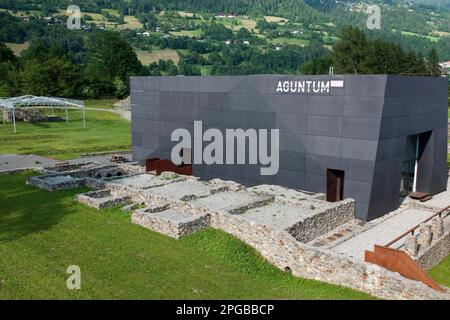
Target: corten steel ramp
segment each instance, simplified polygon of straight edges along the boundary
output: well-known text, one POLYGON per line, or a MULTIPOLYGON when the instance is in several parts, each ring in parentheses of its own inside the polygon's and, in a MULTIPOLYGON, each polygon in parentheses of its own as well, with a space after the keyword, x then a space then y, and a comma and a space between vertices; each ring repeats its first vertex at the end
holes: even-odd
POLYGON ((419 228, 421 224, 425 223, 437 216, 442 217, 446 213, 447 213, 444 218, 450 217, 450 206, 447 206, 422 222, 391 241, 383 246, 379 245, 375 245, 374 251, 365 250, 365 261, 367 262, 376 264, 385 268, 391 271, 397 272, 409 279, 420 281, 434 289, 440 291, 445 292, 445 290, 424 271, 406 252, 389 247, 409 234, 414 234, 415 230, 419 228))
POLYGON ((403 276, 409 279, 420 281, 436 290, 444 292, 445 290, 424 271, 406 252, 399 250, 377 245, 375 245, 374 251, 365 251, 365 261, 379 265, 391 271, 400 273, 403 276))

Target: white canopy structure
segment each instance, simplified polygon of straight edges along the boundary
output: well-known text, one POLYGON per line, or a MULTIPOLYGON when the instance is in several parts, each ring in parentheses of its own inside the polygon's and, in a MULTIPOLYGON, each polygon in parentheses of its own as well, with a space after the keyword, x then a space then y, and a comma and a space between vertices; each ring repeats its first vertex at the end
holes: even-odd
POLYGON ((68 108, 81 108, 83 112, 83 128, 87 127, 86 126, 85 111, 84 101, 64 98, 37 96, 27 95, 23 96, 8 98, 0 98, 0 109, 6 109, 12 111, 12 118, 14 130, 16 134, 15 108, 65 108, 66 121, 67 122, 69 121, 68 112, 68 108))

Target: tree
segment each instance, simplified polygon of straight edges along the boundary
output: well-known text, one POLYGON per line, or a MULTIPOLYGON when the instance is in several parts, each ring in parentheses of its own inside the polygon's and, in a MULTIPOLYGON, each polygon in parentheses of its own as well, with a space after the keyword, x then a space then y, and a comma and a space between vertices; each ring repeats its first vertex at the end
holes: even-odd
POLYGON ((24 93, 34 95, 56 96, 67 97, 75 97, 79 96, 82 81, 80 69, 79 67, 65 57, 53 57, 43 62, 39 62, 36 60, 31 60, 27 62, 21 75, 23 85, 22 89, 24 93))
POLYGON ((200 70, 197 66, 187 63, 183 61, 180 61, 178 67, 179 71, 179 75, 180 74, 187 76, 201 75, 201 71, 200 70))
POLYGON ((176 76, 178 73, 178 69, 177 67, 172 60, 168 59, 170 60, 166 61, 165 71, 167 72, 167 75, 172 76, 176 76))
POLYGON ((439 58, 436 49, 435 50, 434 48, 430 50, 427 56, 426 63, 428 70, 428 72, 435 76, 439 76, 441 73, 440 67, 439 64, 439 58))
POLYGON ((12 50, 3 43, 0 42, 0 63, 8 61, 11 62, 15 63, 17 59, 12 50))
POLYGON ((344 28, 342 31, 341 40, 336 43, 333 47, 333 53, 332 57, 333 61, 333 65, 336 73, 364 73, 364 68, 363 63, 367 53, 368 47, 366 38, 363 32, 356 28, 350 26, 344 28))
POLYGON ((114 82, 118 77, 126 86, 129 91, 129 77, 135 75, 143 75, 144 69, 138 59, 134 50, 128 42, 115 32, 106 31, 96 33, 89 39, 88 46, 88 54, 89 58, 86 70, 86 76, 89 81, 96 84, 100 94, 115 94, 116 90, 114 82))
POLYGON ((116 94, 117 98, 122 99, 127 96, 128 92, 127 87, 123 81, 118 77, 117 76, 114 80, 114 85, 116 89, 116 94))
POLYGON ((236 35, 236 39, 243 40, 249 40, 253 38, 253 37, 249 31, 245 28, 240 28, 236 35))
POLYGON ((301 73, 305 75, 324 75, 328 74, 329 70, 330 65, 331 66, 332 62, 329 56, 326 56, 319 59, 314 59, 305 64, 301 67, 301 73))
POLYGON ((17 65, 11 61, 5 61, 0 63, 0 96, 13 96, 17 95, 20 91, 20 80, 18 76, 17 78, 18 69, 17 65))
POLYGON ((374 74, 397 74, 405 71, 405 59, 406 54, 401 48, 397 46, 378 39, 374 41, 368 43, 368 49, 363 64, 365 73, 374 74))

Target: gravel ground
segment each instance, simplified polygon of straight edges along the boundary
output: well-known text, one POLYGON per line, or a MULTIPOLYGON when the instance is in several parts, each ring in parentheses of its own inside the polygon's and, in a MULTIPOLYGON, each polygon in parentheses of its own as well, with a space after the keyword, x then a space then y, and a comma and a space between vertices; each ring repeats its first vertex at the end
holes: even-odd
MULTIPOLYGON (((373 250, 375 244, 384 245, 409 229, 420 223, 434 213, 432 212, 421 209, 409 208, 400 208, 398 212, 391 217, 383 221, 371 228, 343 242, 332 248, 332 250, 343 254, 351 256, 357 259, 363 260, 365 250, 373 250)), ((394 248, 400 248, 403 244, 401 239, 400 241, 392 246, 394 248)))
POLYGON ((198 216, 196 216, 182 212, 170 210, 160 212, 148 213, 149 216, 164 220, 171 221, 175 223, 186 223, 198 219, 198 216))
POLYGON ((223 211, 221 210, 227 211, 241 207, 246 207, 268 198, 267 196, 257 195, 247 192, 222 192, 203 198, 196 199, 193 203, 215 210, 223 211))
POLYGON ((153 194, 161 195, 171 200, 180 200, 184 197, 189 196, 200 197, 204 197, 210 195, 210 188, 204 183, 197 181, 183 181, 175 183, 153 188, 148 191, 153 194))
MULTIPOLYGON (((44 157, 36 155, 27 155, 5 154, 0 154, 0 171, 14 170, 32 168, 41 168, 55 165, 62 162, 79 163, 91 162, 95 162, 99 164, 111 164, 110 159, 111 155, 100 155, 96 156, 79 158, 65 161, 44 157)), ((132 160, 132 154, 123 154, 128 160, 132 160)))
POLYGON ((260 208, 256 208, 249 210, 241 216, 249 220, 254 221, 261 224, 267 225, 274 226, 280 229, 285 229, 292 226, 297 223, 312 215, 320 213, 320 211, 307 210, 307 209, 290 206, 277 203, 274 203, 260 208))
POLYGON ((54 165, 60 162, 59 160, 52 159, 39 156, 35 155, 26 155, 4 154, 0 154, 0 171, 31 168, 40 168, 54 165))
POLYGON ((139 189, 145 189, 153 187, 160 186, 167 184, 171 182, 170 180, 161 178, 161 177, 149 174, 141 174, 133 176, 117 179, 112 180, 112 182, 118 184, 139 189))
MULTIPOLYGON (((99 156, 85 157, 80 158, 69 160, 68 159, 69 162, 74 163, 94 162, 101 164, 111 164, 110 157, 111 159, 111 155, 97 155, 99 156)), ((132 155, 130 154, 121 154, 119 155, 123 155, 127 160, 132 161, 132 155)))

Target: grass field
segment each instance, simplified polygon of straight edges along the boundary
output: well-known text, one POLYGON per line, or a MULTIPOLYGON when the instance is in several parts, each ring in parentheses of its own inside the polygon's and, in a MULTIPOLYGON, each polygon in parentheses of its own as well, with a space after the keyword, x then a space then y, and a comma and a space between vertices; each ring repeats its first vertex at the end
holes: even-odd
POLYGON ((85 104, 85 107, 89 108, 93 108, 110 109, 114 108, 114 104, 120 100, 114 99, 87 99, 89 100, 84 100, 85 104))
MULTIPOLYGON (((69 110, 69 123, 63 122, 17 123, 17 134, 13 133, 12 124, 8 123, 4 125, 0 122, 0 153, 31 154, 36 154, 59 159, 68 159, 77 157, 81 154, 86 153, 105 151, 126 150, 131 149, 131 124, 127 121, 120 118, 120 116, 109 112, 95 111, 86 111, 86 129, 83 129, 82 122, 82 115, 81 111, 75 110, 69 110)), ((56 115, 63 116, 63 111, 56 111, 56 115)), ((100 105, 101 103, 88 102, 87 106, 95 104, 100 105)), ((108 101, 103 105, 108 108, 108 101)))
POLYGON ((197 30, 187 30, 175 31, 171 31, 170 34, 179 37, 185 36, 192 37, 201 37, 202 35, 202 31, 199 29, 195 29, 197 30))
POLYGON ((302 46, 306 46, 307 45, 309 41, 307 40, 295 38, 279 37, 277 38, 267 39, 270 43, 275 44, 281 45, 286 44, 290 44, 302 46))
MULTIPOLYGON (((255 20, 251 19, 249 19, 239 18, 238 20, 240 21, 241 27, 244 27, 250 31, 256 29, 257 22, 255 20)), ((238 30, 241 28, 239 27, 235 29, 238 30)))
POLYGON ((194 13, 190 12, 182 11, 178 11, 178 14, 182 17, 193 17, 194 15, 194 13))
POLYGON ((129 15, 125 16, 124 17, 125 24, 119 25, 118 28, 121 29, 129 29, 133 30, 140 29, 143 27, 142 23, 134 16, 127 16, 129 15))
POLYGON ((160 59, 165 60, 171 60, 176 64, 177 64, 180 58, 178 54, 175 50, 171 49, 155 50, 151 52, 141 50, 135 47, 135 51, 140 62, 144 65, 148 65, 154 62, 158 62, 160 59))
POLYGON ((279 299, 365 299, 371 296, 349 289, 310 280, 296 278, 277 269, 268 263, 252 249, 235 238, 220 231, 209 229, 178 241, 132 224, 129 215, 115 209, 99 211, 77 203, 73 200, 74 195, 83 189, 50 193, 24 184, 29 173, 13 175, 0 177, 0 247, 0 299, 79 299, 83 298, 112 299, 124 298, 135 299, 279 299), (81 290, 70 290, 66 289, 67 269, 69 265, 78 265, 81 270, 81 290))
POLYGON ((439 37, 433 36, 427 36, 418 34, 413 32, 403 31, 401 33, 406 36, 413 36, 425 38, 430 41, 432 42, 436 42, 439 41, 439 37))
POLYGON ((430 276, 434 279, 439 283, 445 286, 450 287, 450 256, 446 256, 448 257, 442 261, 439 265, 433 268, 429 271, 430 276))
POLYGON ((287 19, 282 17, 274 16, 265 16, 264 19, 268 22, 274 22, 282 25, 286 23, 289 20, 287 19))
POLYGON ((23 50, 29 47, 29 43, 28 42, 22 43, 12 43, 6 42, 5 45, 11 49, 14 53, 16 56, 20 56, 23 50))
POLYGON ((450 32, 438 31, 433 31, 432 34, 433 36, 440 37, 450 37, 450 32))

